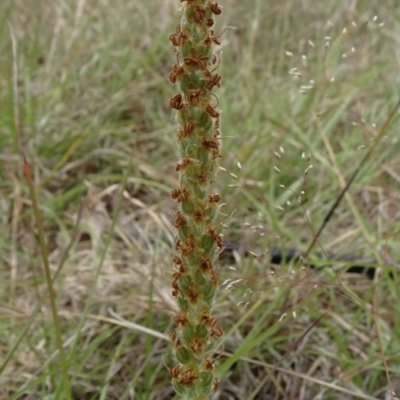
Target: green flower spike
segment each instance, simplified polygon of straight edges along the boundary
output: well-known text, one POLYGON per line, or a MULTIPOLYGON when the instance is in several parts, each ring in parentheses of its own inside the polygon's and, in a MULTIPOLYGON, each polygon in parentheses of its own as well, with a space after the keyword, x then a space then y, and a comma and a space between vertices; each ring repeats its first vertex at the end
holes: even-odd
POLYGON ((220 195, 213 192, 211 186, 215 180, 218 164, 220 140, 219 123, 220 111, 212 105, 217 99, 213 91, 215 87, 220 87, 221 76, 214 72, 218 65, 218 58, 213 52, 213 47, 220 44, 213 30, 215 16, 221 14, 222 9, 217 3, 209 0, 181 0, 180 18, 175 31, 169 38, 177 51, 177 64, 173 65, 169 80, 177 85, 179 91, 170 100, 170 107, 176 110, 177 136, 179 159, 176 170, 180 175, 180 187, 172 191, 172 198, 178 202, 180 209, 176 214, 174 225, 178 232, 176 247, 179 254, 172 259, 176 270, 173 275, 172 294, 177 300, 181 312, 173 317, 177 328, 169 335, 174 345, 174 354, 179 364, 170 369, 173 386, 183 400, 206 400, 218 388, 219 382, 215 375, 215 369, 212 359, 212 350, 215 346, 215 342, 223 333, 216 319, 210 314, 218 285, 218 278, 215 265, 218 251, 223 247, 223 240, 217 229, 217 225, 213 222, 217 212, 220 195))

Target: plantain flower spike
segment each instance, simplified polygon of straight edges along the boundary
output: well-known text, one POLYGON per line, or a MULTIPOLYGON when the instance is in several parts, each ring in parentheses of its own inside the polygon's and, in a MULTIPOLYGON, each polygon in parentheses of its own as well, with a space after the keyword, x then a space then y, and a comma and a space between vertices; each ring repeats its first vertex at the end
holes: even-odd
POLYGON ((219 252, 223 247, 223 239, 218 230, 218 225, 214 222, 221 196, 212 189, 218 167, 220 142, 219 121, 221 111, 216 108, 217 100, 214 90, 220 87, 221 77, 216 71, 220 61, 213 50, 220 42, 214 31, 215 17, 221 14, 222 8, 218 3, 208 0, 181 0, 180 16, 174 33, 169 36, 177 54, 176 60, 168 79, 176 85, 177 93, 169 100, 170 107, 176 111, 177 133, 177 143, 179 159, 176 169, 180 177, 180 186, 172 191, 172 198, 177 201, 179 209, 176 213, 174 225, 177 230, 177 254, 173 259, 174 269, 172 285, 172 296, 176 298, 180 311, 174 317, 175 329, 170 335, 177 364, 169 369, 175 390, 182 400, 201 400, 210 399, 213 392, 217 390, 219 382, 216 376, 212 353, 217 341, 223 334, 217 320, 212 314, 212 307, 218 286, 218 278, 216 264, 219 252))

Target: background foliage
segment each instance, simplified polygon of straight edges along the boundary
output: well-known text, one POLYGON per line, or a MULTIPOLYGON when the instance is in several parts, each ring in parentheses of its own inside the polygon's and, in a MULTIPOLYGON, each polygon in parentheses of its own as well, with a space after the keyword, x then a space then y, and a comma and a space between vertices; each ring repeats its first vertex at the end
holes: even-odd
MULTIPOLYGON (((166 334, 172 329, 169 315, 175 307, 170 295, 171 258, 174 234, 170 227, 175 207, 169 193, 177 186, 174 118, 167 103, 174 91, 167 78, 175 57, 167 37, 174 29, 179 2, 174 0, 91 1, 5 0, 0 3, 0 289, 0 399, 54 399, 63 397, 55 337, 27 182, 23 177, 21 152, 14 123, 11 40, 7 20, 15 33, 23 148, 32 172, 48 245, 51 272, 62 266, 54 285, 74 399, 172 399, 169 374, 160 361, 171 362, 164 338, 132 329, 109 313, 109 307, 132 322, 166 334)), ((389 376, 393 390, 400 392, 400 326, 399 271, 388 266, 374 281, 333 272, 336 264, 315 275, 307 267, 270 265, 264 251, 283 244, 304 251, 334 200, 399 98, 399 11, 395 1, 246 1, 224 0, 218 30, 234 25, 222 35, 220 72, 224 81, 219 95, 224 155, 217 188, 226 203, 225 239, 242 245, 259 255, 256 259, 239 252, 221 261, 222 279, 243 279, 222 290, 215 310, 227 334, 219 361, 221 381, 218 399, 322 399, 388 398, 389 376)), ((379 254, 390 262, 399 259, 399 119, 397 115, 386 134, 320 238, 320 250, 367 257, 379 254)))

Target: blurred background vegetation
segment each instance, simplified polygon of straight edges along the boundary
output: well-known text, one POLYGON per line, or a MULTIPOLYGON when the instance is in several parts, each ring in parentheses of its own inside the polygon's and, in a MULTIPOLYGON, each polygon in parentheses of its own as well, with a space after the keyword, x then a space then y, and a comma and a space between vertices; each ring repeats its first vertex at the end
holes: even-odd
MULTIPOLYGON (((389 265, 400 259, 400 230, 399 187, 400 143, 398 113, 319 240, 319 250, 368 257, 380 254, 388 263, 373 280, 334 271, 336 264, 315 275, 305 266, 272 266, 265 251, 279 245, 304 251, 336 198, 399 98, 400 10, 395 0, 376 1, 251 0, 244 2, 220 0, 224 10, 216 28, 217 35, 229 26, 220 39, 222 87, 217 94, 222 116, 223 154, 217 189, 226 204, 221 210, 225 238, 258 254, 258 259, 239 251, 220 261, 221 280, 238 280, 230 291, 223 286, 215 308, 226 334, 217 362, 222 380, 216 399, 391 399, 388 389, 400 393, 400 273, 389 265)), ((170 294, 174 232, 170 226, 176 207, 169 194, 178 184, 174 116, 167 104, 175 89, 166 79, 176 58, 168 37, 176 28, 179 0, 68 0, 2 0, 0 10, 0 399, 56 399, 64 396, 47 291, 37 239, 37 227, 23 170, 22 150, 31 169, 45 230, 51 271, 60 270, 54 284, 74 399, 173 399, 169 374, 161 360, 173 366, 168 343, 155 332, 169 334, 175 306, 170 294), (13 102, 13 62, 18 68, 17 85, 21 131, 16 130, 13 102), (153 330, 149 334, 121 322, 109 309, 130 321, 153 330), (12 57, 12 31, 17 45, 17 58, 12 57)))

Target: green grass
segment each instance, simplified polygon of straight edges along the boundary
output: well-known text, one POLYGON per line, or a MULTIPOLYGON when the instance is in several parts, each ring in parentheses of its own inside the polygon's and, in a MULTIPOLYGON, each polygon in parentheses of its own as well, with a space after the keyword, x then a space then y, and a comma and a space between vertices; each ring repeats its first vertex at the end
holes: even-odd
MULTIPOLYGON (((159 337, 135 330, 108 314, 109 307, 129 321, 167 335, 171 330, 170 315, 175 308, 170 292, 174 232, 169 228, 176 208, 169 193, 177 185, 174 117, 167 104, 174 91, 167 77, 175 58, 167 37, 175 28, 179 1, 80 2, 27 1, 18 0, 0 2, 0 289, 0 399, 63 399, 68 395, 62 383, 62 372, 35 220, 14 120, 11 40, 6 21, 12 25, 17 42, 18 85, 22 131, 21 143, 31 169, 48 251, 49 267, 54 279, 57 308, 73 399, 173 399, 169 374, 161 360, 172 366, 169 344, 159 337)), ((217 34, 226 26, 236 26, 222 35, 220 109, 223 140, 220 178, 216 184, 226 206, 222 209, 228 216, 224 237, 233 242, 239 242, 260 255, 257 259, 240 255, 240 263, 220 262, 221 279, 243 279, 231 292, 222 287, 215 310, 226 334, 216 357, 221 380, 221 398, 250 399, 356 399, 361 398, 384 399, 391 381, 393 390, 400 395, 400 271, 387 266, 377 281, 334 273, 330 267, 315 275, 299 266, 270 266, 263 250, 285 244, 305 251, 335 199, 367 151, 359 147, 369 145, 398 100, 398 70, 399 12, 391 2, 358 2, 354 8, 336 1, 236 2, 225 0, 217 34), (312 79, 314 88, 301 93, 301 86, 309 86, 312 79), (301 78, 288 73, 297 67, 301 78)), ((319 238, 318 250, 372 256, 377 253, 399 261, 399 118, 398 113, 319 238)))

